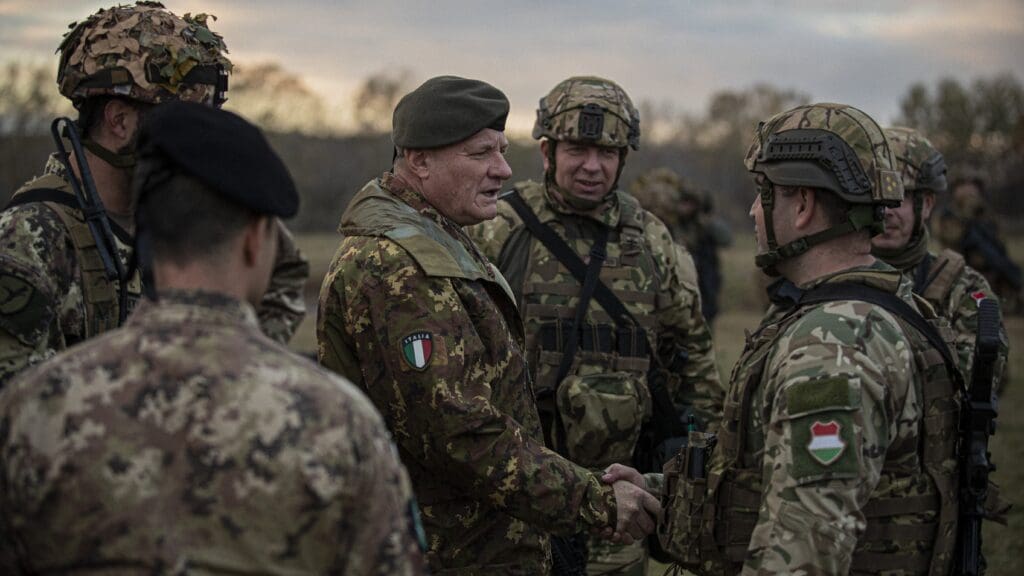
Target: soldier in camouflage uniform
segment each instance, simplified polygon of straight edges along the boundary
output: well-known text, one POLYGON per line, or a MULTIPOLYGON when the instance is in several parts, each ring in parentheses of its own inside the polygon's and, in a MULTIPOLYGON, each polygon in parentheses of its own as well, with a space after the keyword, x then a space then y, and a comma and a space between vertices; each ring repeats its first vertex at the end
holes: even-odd
MULTIPOLYGON (((541 101, 532 135, 539 140, 545 168, 544 181, 520 181, 498 206, 498 217, 472 228, 471 235, 508 280, 526 324, 526 353, 548 444, 579 464, 598 471, 614 463, 631 463, 644 423, 652 417, 652 377, 669 390, 662 399, 682 414, 695 414, 699 423, 715 422, 720 417, 722 395, 709 329, 702 316, 694 262, 685 249, 675 243, 663 222, 640 206, 636 199, 616 187, 629 147, 637 149, 640 135, 639 116, 625 92, 616 83, 597 77, 572 77, 560 83, 541 101), (524 223, 523 208, 556 234, 580 259, 604 258, 595 274, 623 304, 637 324, 621 325, 594 297, 580 309, 582 286, 565 265, 524 223)), ((624 546, 591 538, 588 574, 646 574, 646 555, 643 541, 624 546)))
MULTIPOLYGON (((78 125, 86 155, 71 162, 75 174, 68 174, 65 166, 54 154, 47 163, 43 174, 17 191, 0 217, 0 235, 6 241, 0 259, 0 388, 16 373, 64 349, 119 325, 142 293, 140 274, 130 268, 133 225, 130 201, 130 176, 134 158, 132 152, 138 121, 153 105, 176 100, 200 102, 216 106, 223 102, 229 63, 223 39, 207 27, 207 15, 177 17, 155 2, 141 2, 136 5, 104 9, 72 27, 60 46, 59 89, 79 110, 78 125), (124 271, 123 279, 109 276, 99 253, 105 239, 92 233, 68 179, 82 177, 75 162, 85 162, 90 169, 113 232, 109 247, 124 271)), ((257 312, 263 329, 272 338, 286 343, 304 316, 303 289, 310 270, 282 225, 274 278, 257 312)))
MULTIPOLYGON (((956 335, 956 348, 961 370, 970 382, 971 365, 978 328, 977 317, 979 303, 983 298, 996 297, 988 282, 978 271, 967 265, 962 255, 948 248, 937 255, 929 252, 930 236, 928 223, 936 202, 936 194, 945 193, 947 187, 946 166, 942 155, 917 131, 907 128, 886 128, 885 133, 896 156, 898 168, 902 174, 906 197, 899 207, 886 209, 886 231, 872 239, 874 255, 902 271, 912 280, 914 292, 924 297, 940 315, 948 320, 956 335)), ((1005 366, 1005 355, 999 362, 1005 366)), ((1003 371, 997 367, 996 375, 1003 371)))
POLYGON ((657 168, 637 178, 630 187, 630 193, 651 213, 658 214, 670 231, 674 240, 686 247, 693 258, 697 273, 697 282, 701 297, 701 310, 708 325, 712 325, 718 311, 718 298, 723 284, 718 249, 729 246, 732 242, 732 235, 726 223, 712 215, 712 207, 709 195, 684 182, 674 171, 668 168, 657 168))
POLYGON ((395 110, 392 136, 397 149, 393 170, 368 183, 352 200, 341 220, 342 241, 322 286, 317 326, 320 362, 360 385, 381 410, 397 442, 422 507, 431 569, 436 575, 545 575, 551 567, 548 533, 568 535, 585 529, 615 527, 624 542, 643 536, 655 526, 648 513, 658 514, 657 500, 627 481, 605 486, 597 475, 545 448, 532 385, 526 366, 522 325, 514 297, 501 273, 484 256, 462 228, 494 217, 502 182, 512 174, 502 155, 508 144, 503 132, 509 104, 500 90, 480 81, 444 76, 431 79, 401 99, 395 110))
POLYGON ((158 300, 144 300, 122 328, 106 332, 19 375, 0 396, 0 573, 13 574, 101 572, 112 574, 276 574, 417 575, 426 573, 410 482, 378 412, 352 384, 295 355, 260 332, 255 309, 270 280, 278 240, 276 218, 294 216, 299 200, 289 174, 258 129, 235 115, 198 104, 178 102, 151 112, 140 133, 137 187, 139 233, 149 241, 158 300))
POLYGON ((925 301, 913 297, 911 281, 871 255, 870 236, 882 230, 884 206, 895 206, 902 198, 902 183, 894 155, 880 127, 863 112, 845 105, 816 103, 782 113, 759 125, 745 163, 757 181, 758 194, 750 210, 757 229, 758 266, 784 278, 773 286, 772 304, 760 326, 747 337, 747 345, 732 373, 716 447, 708 455, 706 435, 690 434, 691 446, 666 467, 666 517, 659 529, 663 544, 685 565, 702 573, 789 574, 948 574, 957 515, 955 450, 958 409, 956 362, 950 347, 933 324, 943 325, 925 301))

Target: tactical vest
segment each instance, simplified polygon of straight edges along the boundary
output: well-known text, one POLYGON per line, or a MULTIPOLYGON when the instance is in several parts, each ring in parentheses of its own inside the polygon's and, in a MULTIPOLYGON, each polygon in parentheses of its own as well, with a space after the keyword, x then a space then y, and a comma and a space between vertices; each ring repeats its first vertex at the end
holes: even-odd
POLYGON ((914 291, 924 297, 937 311, 944 311, 946 307, 946 300, 966 266, 965 258, 953 250, 945 249, 936 257, 927 256, 914 271, 914 291))
MULTIPOLYGON (((923 421, 919 425, 917 457, 909 464, 905 454, 888 454, 876 489, 862 511, 868 524, 864 533, 858 539, 849 573, 853 574, 875 574, 886 571, 915 574, 946 575, 951 569, 957 517, 957 469, 955 464, 959 410, 958 389, 949 375, 943 356, 921 333, 900 316, 893 313, 912 346, 915 366, 922 376, 923 421), (879 494, 880 487, 889 487, 890 494, 879 494)), ((763 492, 761 462, 745 457, 750 431, 752 402, 759 385, 767 378, 766 363, 778 339, 803 316, 815 309, 816 305, 797 307, 775 323, 764 326, 748 337, 746 349, 734 369, 724 408, 723 421, 707 477, 693 480, 685 473, 689 464, 682 453, 666 467, 666 521, 658 528, 664 545, 685 565, 699 566, 707 573, 728 574, 740 572, 758 517, 763 492)), ((946 343, 953 341, 950 328, 919 301, 919 307, 929 311, 927 321, 938 328, 946 343)))
MULTIPOLYGON (((119 326, 119 288, 117 280, 108 279, 95 239, 74 196, 65 181, 56 175, 48 174, 30 182, 15 192, 8 206, 25 203, 40 202, 49 208, 61 220, 73 244, 80 270, 80 282, 86 314, 83 339, 88 339, 119 326)), ((128 283, 128 312, 132 310, 141 298, 142 290, 141 275, 136 267, 128 283)), ((130 250, 131 238, 121 229, 115 236, 119 254, 122 259, 130 250)))
MULTIPOLYGON (((538 405, 549 446, 562 447, 572 461, 593 469, 630 461, 643 424, 651 415, 651 398, 646 382, 652 351, 646 345, 657 342, 656 302, 660 281, 655 261, 644 235, 644 212, 635 199, 623 192, 616 192, 620 211, 618 226, 609 232, 605 260, 598 275, 640 323, 641 329, 617 326, 611 316, 592 299, 579 330, 574 331, 579 339, 571 370, 561 383, 555 381, 569 339, 575 336, 570 332, 582 287, 565 266, 522 226, 515 230, 505 246, 526 247, 522 250, 503 251, 498 267, 512 274, 507 278, 516 292, 525 323, 527 359, 533 369, 538 405), (560 419, 563 430, 555 429, 560 419), (558 435, 563 433, 563 442, 558 442, 558 435), (639 329, 646 331, 646 342, 639 329)), ((550 225, 587 263, 599 222, 582 216, 560 214, 553 220, 542 183, 520 184, 520 194, 543 223, 550 225)))

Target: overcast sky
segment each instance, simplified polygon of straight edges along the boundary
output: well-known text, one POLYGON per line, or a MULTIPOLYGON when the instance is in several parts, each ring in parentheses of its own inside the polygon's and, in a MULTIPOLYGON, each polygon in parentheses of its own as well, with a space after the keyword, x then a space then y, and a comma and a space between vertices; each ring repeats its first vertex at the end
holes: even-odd
MULTIPOLYGON (((806 92, 816 100, 840 101, 858 106, 887 124, 898 114, 898 99, 913 81, 933 82, 948 75, 965 81, 1009 70, 1024 82, 1024 0, 925 1, 867 0, 842 2, 823 0, 664 1, 638 2, 595 0, 577 2, 486 0, 375 1, 315 0, 168 0, 164 3, 174 12, 208 12, 219 18, 211 27, 225 37, 232 59, 240 64, 273 60, 301 76, 338 109, 344 108, 358 83, 369 74, 390 68, 410 70, 419 81, 443 73, 486 79, 506 91, 512 102, 514 123, 520 128, 531 123, 538 98, 560 80, 574 74, 596 74, 617 80, 636 101, 670 102, 684 111, 701 112, 713 91, 765 82, 806 92)), ((24 58, 57 62, 53 52, 68 24, 112 3, 74 0, 0 0, 0 58, 24 58)))

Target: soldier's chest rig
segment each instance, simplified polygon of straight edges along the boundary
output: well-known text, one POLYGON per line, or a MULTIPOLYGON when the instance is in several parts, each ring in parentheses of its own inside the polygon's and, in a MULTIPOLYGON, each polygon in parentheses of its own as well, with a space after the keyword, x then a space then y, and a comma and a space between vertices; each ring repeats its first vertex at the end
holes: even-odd
POLYGON ((947 304, 946 300, 950 294, 956 282, 967 265, 963 256, 953 250, 945 249, 937 257, 927 254, 911 272, 911 276, 914 283, 914 292, 922 296, 938 311, 942 314, 946 313, 947 304))
POLYGON ((817 304, 838 300, 863 300, 888 308, 912 342, 914 363, 923 377, 923 390, 919 390, 924 418, 919 424, 916 446, 889 446, 879 483, 863 511, 867 521, 866 532, 859 537, 849 573, 947 574, 952 563, 957 515, 957 473, 955 464, 959 410, 959 384, 950 378, 948 370, 955 369, 955 362, 948 349, 952 336, 947 325, 924 318, 893 295, 877 290, 866 291, 866 285, 826 284, 826 290, 817 294, 810 290, 792 309, 747 337, 746 346, 731 376, 717 441, 691 437, 690 445, 713 447, 713 454, 700 455, 709 465, 693 467, 694 450, 682 451, 666 468, 665 522, 658 526, 663 545, 685 566, 698 567, 704 574, 739 574, 757 521, 763 493, 764 426, 771 412, 770 400, 756 401, 768 376, 765 368, 778 339, 817 304))
MULTIPOLYGON (((80 338, 66 342, 68 346, 121 326, 123 307, 127 314, 137 305, 142 295, 141 275, 137 267, 127 280, 123 296, 118 278, 112 278, 101 256, 100 248, 74 195, 66 189, 66 183, 57 176, 49 175, 34 181, 16 192, 5 209, 19 205, 38 202, 43 204, 59 217, 72 242, 80 270, 79 280, 86 314, 83 327, 64 327, 66 336, 76 335, 80 338), (123 306, 120 300, 122 296, 125 300, 123 306)), ((130 234, 114 222, 109 222, 119 252, 112 257, 126 260, 133 242, 130 234)))
MULTIPOLYGON (((645 243, 641 208, 631 197, 620 195, 620 220, 614 229, 586 217, 567 215, 545 223, 586 266, 588 279, 581 283, 555 253, 534 237, 526 245, 528 249, 512 256, 527 260, 511 268, 522 270, 521 278, 510 278, 519 297, 526 327, 526 354, 533 371, 538 404, 548 444, 583 466, 599 469, 616 462, 629 462, 645 421, 650 417, 652 400, 647 381, 656 335, 657 319, 655 314, 659 280, 650 248, 645 243), (591 297, 598 281, 616 297, 632 319, 626 323, 591 297)), ((520 197, 519 211, 527 202, 520 197)))

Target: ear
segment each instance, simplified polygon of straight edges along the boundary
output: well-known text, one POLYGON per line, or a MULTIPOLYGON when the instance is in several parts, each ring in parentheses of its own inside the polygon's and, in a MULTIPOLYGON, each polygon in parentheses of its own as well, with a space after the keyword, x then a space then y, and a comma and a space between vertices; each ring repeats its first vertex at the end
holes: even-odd
POLYGON ((549 151, 552 144, 550 140, 545 138, 540 141, 540 149, 542 154, 544 174, 548 172, 550 167, 550 162, 549 151))
POLYGON ((405 163, 409 168, 419 179, 424 180, 428 178, 430 173, 430 151, 426 150, 407 150, 403 151, 405 163))
POLYGON ((797 230, 802 230, 809 226, 814 219, 816 204, 816 190, 809 188, 803 187, 798 189, 797 194, 793 196, 794 223, 793 227, 797 230))
POLYGON ((921 217, 922 221, 927 221, 929 218, 935 206, 936 198, 934 193, 920 191, 916 193, 923 194, 922 198, 921 217))
POLYGON ((249 268, 255 267, 259 264, 261 255, 266 248, 266 244, 274 239, 272 235, 268 233, 268 229, 273 223, 273 219, 266 216, 261 216, 250 221, 243 230, 242 235, 242 243, 244 263, 249 268))
POLYGON ((138 112, 134 106, 123 100, 115 98, 108 101, 104 107, 103 114, 103 124, 105 131, 119 143, 118 147, 129 141, 134 134, 138 118, 138 112))

